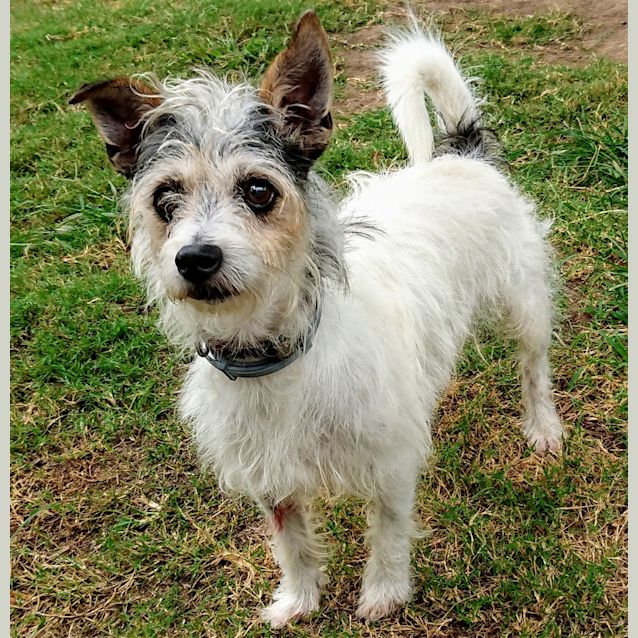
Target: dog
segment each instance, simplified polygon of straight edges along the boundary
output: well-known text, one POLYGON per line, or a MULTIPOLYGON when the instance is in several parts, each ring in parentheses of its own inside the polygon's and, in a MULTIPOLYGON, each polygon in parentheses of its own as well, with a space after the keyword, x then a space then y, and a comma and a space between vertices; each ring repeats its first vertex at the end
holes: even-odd
POLYGON ((194 355, 180 397, 180 414, 190 424, 202 464, 216 473, 222 489, 252 497, 273 527, 273 552, 284 574, 271 603, 261 614, 276 628, 317 610, 326 577, 322 569, 323 547, 311 521, 311 503, 321 489, 357 495, 369 501, 369 559, 364 571, 357 613, 363 620, 378 620, 409 600, 411 593, 410 546, 414 535, 413 510, 417 480, 432 449, 430 428, 438 399, 448 384, 465 341, 479 321, 496 321, 518 343, 525 414, 523 432, 537 452, 560 450, 564 432, 553 401, 548 356, 552 326, 553 267, 547 236, 549 224, 537 218, 534 207, 499 170, 496 138, 482 123, 481 102, 439 38, 415 24, 394 35, 379 55, 383 89, 409 158, 404 168, 375 174, 358 173, 350 177, 350 191, 341 201, 312 167, 329 143, 332 131, 333 66, 327 37, 314 11, 301 15, 288 46, 273 60, 257 88, 245 82, 234 86, 202 69, 191 79, 158 80, 153 76, 125 77, 83 86, 69 102, 86 104, 114 167, 131 180, 123 201, 129 212, 133 268, 146 285, 149 301, 159 305, 161 327, 172 341, 194 355), (426 95, 436 112, 437 125, 431 124, 426 95))

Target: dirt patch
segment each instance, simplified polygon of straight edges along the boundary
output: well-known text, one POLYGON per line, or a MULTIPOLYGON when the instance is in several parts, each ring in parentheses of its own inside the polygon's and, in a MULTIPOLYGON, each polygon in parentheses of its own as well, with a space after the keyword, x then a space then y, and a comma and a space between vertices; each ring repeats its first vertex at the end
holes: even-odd
POLYGON ((109 499, 108 493, 123 495, 136 488, 139 482, 136 471, 145 455, 145 448, 126 442, 110 451, 79 448, 68 454, 68 458, 55 460, 47 458, 36 459, 28 471, 15 470, 12 484, 12 506, 10 526, 13 544, 28 545, 32 542, 37 544, 42 534, 50 539, 64 537, 65 541, 73 544, 75 535, 90 520, 90 512, 95 512, 99 502, 109 499), (65 503, 76 502, 77 508, 73 511, 64 510, 65 503))
POLYGON ((384 27, 380 25, 374 25, 369 27, 365 27, 352 34, 337 40, 338 45, 336 57, 337 78, 344 77, 346 85, 342 95, 338 100, 338 113, 349 114, 359 112, 365 109, 373 109, 380 108, 385 102, 382 92, 378 84, 376 72, 376 49, 383 40, 384 34, 384 27))
MULTIPOLYGON (((585 66, 600 57, 606 57, 627 64, 628 47, 627 42, 627 3, 620 0, 603 0, 597 3, 584 0, 431 0, 421 1, 411 3, 418 16, 431 16, 436 24, 443 23, 453 15, 472 10, 480 10, 499 16, 527 16, 558 12, 575 16, 582 26, 578 33, 563 40, 534 46, 530 52, 548 64, 562 64, 570 66, 585 66)), ((334 37, 337 77, 345 80, 345 86, 338 98, 338 112, 344 115, 381 107, 385 103, 377 80, 375 51, 383 41, 385 29, 388 24, 399 23, 405 19, 407 13, 403 7, 393 7, 380 12, 377 17, 381 23, 365 27, 351 34, 341 34, 334 37)), ((500 45, 504 49, 511 48, 500 45)))
MULTIPOLYGON (((601 0, 595 3, 588 0, 446 0, 436 1, 418 2, 414 6, 422 6, 430 12, 446 12, 456 9, 474 9, 490 11, 504 15, 526 16, 554 12, 572 14, 580 19, 584 27, 575 51, 571 59, 575 62, 586 63, 595 57, 607 57, 627 64, 628 44, 628 13, 627 2, 620 0, 601 0)), ((569 55, 564 60, 569 62, 569 55)))

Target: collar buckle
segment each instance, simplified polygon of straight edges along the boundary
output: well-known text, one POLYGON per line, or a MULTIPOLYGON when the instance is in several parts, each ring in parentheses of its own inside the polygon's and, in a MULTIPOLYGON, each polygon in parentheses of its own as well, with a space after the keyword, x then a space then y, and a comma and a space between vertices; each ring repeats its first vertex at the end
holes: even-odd
POLYGON ((201 339, 196 346, 197 353, 200 357, 204 358, 216 368, 225 374, 231 381, 235 381, 237 377, 227 370, 232 361, 224 358, 218 359, 214 356, 205 340, 201 339))

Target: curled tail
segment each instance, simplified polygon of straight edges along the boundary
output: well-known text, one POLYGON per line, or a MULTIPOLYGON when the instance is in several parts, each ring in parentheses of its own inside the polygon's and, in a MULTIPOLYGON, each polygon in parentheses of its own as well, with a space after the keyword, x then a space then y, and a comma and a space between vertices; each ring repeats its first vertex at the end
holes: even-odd
POLYGON ((403 138, 412 164, 428 163, 436 155, 447 153, 469 155, 493 161, 499 160, 495 134, 481 125, 480 101, 474 96, 468 81, 464 78, 447 49, 435 35, 421 31, 415 24, 412 30, 395 35, 388 46, 380 52, 380 68, 384 90, 395 122, 403 138), (436 143, 424 95, 429 97, 438 115, 440 133, 436 143))

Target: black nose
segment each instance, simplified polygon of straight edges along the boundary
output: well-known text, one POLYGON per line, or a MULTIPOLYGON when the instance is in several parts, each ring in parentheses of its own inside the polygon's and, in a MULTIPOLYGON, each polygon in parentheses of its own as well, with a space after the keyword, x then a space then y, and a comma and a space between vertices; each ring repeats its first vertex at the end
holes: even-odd
POLYGON ((179 272, 186 280, 196 284, 202 283, 218 270, 221 266, 223 254, 221 250, 218 246, 205 244, 191 244, 180 249, 175 258, 175 262, 179 272))

